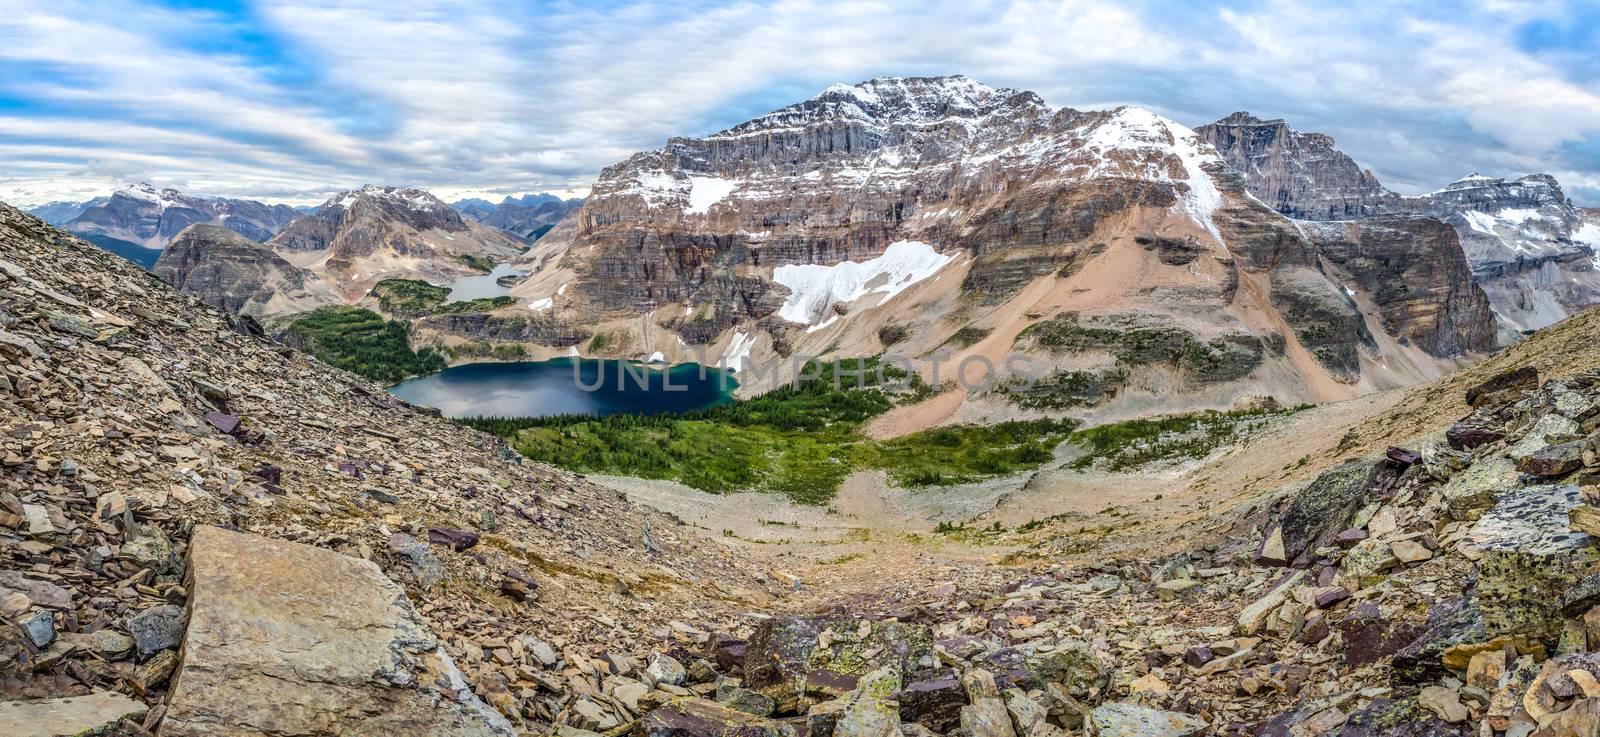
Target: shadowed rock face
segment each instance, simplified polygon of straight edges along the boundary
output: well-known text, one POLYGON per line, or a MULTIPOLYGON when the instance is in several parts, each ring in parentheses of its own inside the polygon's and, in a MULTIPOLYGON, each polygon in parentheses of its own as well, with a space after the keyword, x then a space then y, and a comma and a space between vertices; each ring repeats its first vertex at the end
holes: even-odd
POLYGON ((1494 346, 1493 313, 1484 292, 1472 285, 1468 266, 1453 229, 1432 217, 1382 216, 1354 222, 1305 224, 1304 230, 1324 256, 1350 274, 1378 306, 1386 328, 1394 337, 1414 342, 1435 356, 1449 356, 1490 349, 1494 346))
POLYGON ((159 248, 191 225, 205 223, 221 225, 250 239, 260 241, 267 239, 301 215, 288 205, 267 205, 256 201, 186 196, 174 189, 158 189, 146 183, 137 183, 114 193, 108 200, 85 209, 64 226, 73 231, 98 233, 159 248))
POLYGON ((153 272, 165 282, 210 304, 230 312, 261 315, 275 299, 290 301, 303 306, 333 302, 335 298, 330 289, 310 272, 294 267, 267 247, 219 225, 192 225, 176 237, 156 262, 153 272))

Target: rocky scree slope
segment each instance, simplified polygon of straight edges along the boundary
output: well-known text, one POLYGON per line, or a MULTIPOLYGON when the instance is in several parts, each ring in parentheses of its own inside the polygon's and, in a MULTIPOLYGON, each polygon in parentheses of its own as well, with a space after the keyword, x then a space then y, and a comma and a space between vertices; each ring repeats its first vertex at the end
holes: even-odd
MULTIPOLYGON (((1386 386, 1438 375, 1441 359, 1485 348, 1489 313, 1464 264, 1447 250, 1426 256, 1418 243, 1439 237, 1425 224, 1398 219, 1384 226, 1383 237, 1343 234, 1334 239, 1366 243, 1349 270, 1328 263, 1353 251, 1343 244, 1328 248, 1246 194, 1242 182, 1205 143, 1181 125, 1136 107, 1096 112, 1052 108, 1030 92, 990 88, 962 77, 875 80, 831 87, 820 95, 704 138, 678 138, 605 169, 586 203, 518 261, 534 273, 514 291, 550 320, 642 356, 661 350, 670 361, 687 358, 703 346, 711 360, 731 364, 828 349, 864 354, 884 350, 880 328, 904 328, 897 351, 919 356, 958 341, 991 358, 1006 352, 1027 325, 1062 314, 1183 332, 1195 343, 1239 343, 1254 356, 1230 388, 1296 398, 1345 396, 1355 387, 1386 386), (1406 273, 1421 283, 1401 291, 1399 271, 1381 273, 1388 261, 1428 262, 1406 273)), ((1101 354, 1043 357, 1061 371, 1111 371, 1116 359, 1101 354)), ((1155 360, 1135 369, 1161 375, 1169 369, 1155 360)), ((1160 386, 1175 396, 1185 387, 1160 386)))
POLYGON ((1471 413, 1437 433, 1331 467, 1308 481, 1212 516, 1210 534, 1189 528, 1187 550, 1150 559, 1111 559, 1085 550, 1083 535, 1044 536, 1014 560, 1021 565, 932 570, 927 581, 888 580, 880 590, 822 602, 813 617, 775 617, 734 648, 713 646, 705 654, 717 675, 696 688, 712 701, 671 704, 646 716, 636 734, 715 734, 740 728, 777 736, 790 724, 835 735, 1228 735, 1364 737, 1501 735, 1588 736, 1600 722, 1600 496, 1600 370, 1542 380, 1537 369, 1503 370, 1464 392, 1471 413))
POLYGON ((75 217, 65 223, 63 227, 76 232, 97 233, 154 248, 164 247, 171 239, 190 225, 205 223, 220 225, 255 241, 265 241, 301 215, 288 205, 266 205, 257 201, 189 196, 171 188, 157 188, 141 181, 114 192, 108 200, 90 205, 75 217))
POLYGON ((349 302, 362 297, 376 283, 387 278, 419 279, 436 283, 449 283, 462 276, 488 271, 496 263, 509 260, 524 251, 525 245, 506 233, 467 219, 431 194, 421 190, 370 185, 333 196, 312 214, 296 221, 268 240, 266 244, 294 265, 316 272, 349 302))
POLYGON ((1195 130, 1241 174, 1249 191, 1279 212, 1301 220, 1355 220, 1369 216, 1407 213, 1444 220, 1454 228, 1474 274, 1508 331, 1532 330, 1549 325, 1600 301, 1600 268, 1595 259, 1600 247, 1600 221, 1568 200, 1556 179, 1539 173, 1511 180, 1472 174, 1424 196, 1403 196, 1390 191, 1336 147, 1330 136, 1293 130, 1284 120, 1266 120, 1241 112, 1195 130))
MULTIPOLYGON (((496 438, 454 425, 399 401, 377 386, 259 337, 245 321, 181 295, 147 272, 10 207, 0 206, 0 534, 0 698, 65 698, 109 689, 160 706, 174 672, 187 666, 176 650, 187 617, 208 603, 183 581, 195 529, 215 524, 371 561, 403 587, 419 620, 458 666, 464 683, 521 729, 565 719, 579 694, 592 693, 647 652, 700 643, 711 628, 735 630, 745 621, 736 613, 762 607, 787 586, 717 543, 570 475, 522 461, 496 438)), ((162 711, 154 708, 142 726, 155 729, 162 711)), ((252 657, 275 658, 270 647, 252 657)))

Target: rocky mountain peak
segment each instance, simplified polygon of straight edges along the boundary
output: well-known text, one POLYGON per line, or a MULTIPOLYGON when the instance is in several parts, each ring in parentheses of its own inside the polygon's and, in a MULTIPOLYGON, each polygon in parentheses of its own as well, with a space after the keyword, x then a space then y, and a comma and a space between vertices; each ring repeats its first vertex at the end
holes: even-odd
POLYGON ((294 267, 263 244, 251 240, 223 226, 202 223, 190 226, 178 234, 164 250, 152 269, 157 277, 180 290, 194 295, 203 302, 230 312, 259 315, 304 311, 337 301, 331 289, 310 272, 294 267))
POLYGON ((172 188, 161 188, 140 180, 116 190, 108 199, 93 201, 65 224, 72 231, 99 234, 159 249, 188 226, 200 223, 220 224, 253 240, 266 240, 300 215, 294 209, 285 205, 269 205, 252 200, 191 196, 172 188))
POLYGON ((1334 138, 1323 134, 1296 131, 1282 119, 1263 119, 1242 110, 1195 130, 1208 142, 1213 145, 1227 162, 1244 176, 1246 186, 1257 197, 1279 212, 1294 218, 1317 220, 1342 220, 1391 211, 1396 195, 1384 188, 1373 175, 1335 147, 1334 138))
POLYGON ((935 124, 950 118, 977 119, 1007 107, 1031 107, 1043 110, 1048 108, 1036 94, 1004 88, 996 89, 962 76, 941 77, 885 77, 872 79, 854 85, 834 84, 810 99, 785 107, 715 134, 710 139, 728 138, 795 128, 820 123, 856 123, 876 128, 935 124))
POLYGON ((1553 176, 1546 174, 1529 174, 1511 180, 1483 175, 1473 172, 1426 196, 1433 202, 1446 207, 1463 206, 1491 211, 1508 207, 1543 207, 1572 208, 1559 183, 1553 176))
POLYGON ((454 209, 432 194, 422 189, 370 184, 366 184, 359 188, 339 193, 328 200, 319 210, 330 208, 336 211, 352 209, 360 202, 364 201, 386 207, 396 207, 411 211, 428 213, 449 219, 446 213, 453 213, 454 209))

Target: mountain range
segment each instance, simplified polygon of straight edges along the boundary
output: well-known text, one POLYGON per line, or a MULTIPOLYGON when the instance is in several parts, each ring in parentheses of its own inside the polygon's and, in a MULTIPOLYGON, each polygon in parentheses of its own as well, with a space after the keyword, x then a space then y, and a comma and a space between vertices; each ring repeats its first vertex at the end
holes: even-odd
POLYGON ((800 353, 871 354, 889 347, 916 357, 947 350, 957 362, 1026 353, 1049 375, 1042 385, 1014 392, 1002 387, 944 402, 944 419, 981 419, 1041 408, 1085 407, 1120 413, 1161 400, 1213 405, 1247 393, 1290 399, 1331 399, 1435 376, 1459 357, 1494 345, 1493 316, 1452 229, 1432 219, 1397 213, 1335 229, 1308 229, 1252 197, 1247 181, 1194 130, 1138 107, 1092 112, 1050 107, 1031 92, 992 88, 962 77, 873 80, 844 86, 704 138, 677 138, 604 169, 583 207, 539 242, 518 262, 532 273, 514 292, 532 304, 551 304, 550 316, 633 353, 684 361, 701 345, 726 364, 800 353))
MULTIPOLYGON (((257 242, 259 259, 204 232, 161 268, 173 283, 193 284, 211 302, 271 315, 325 301, 357 303, 385 279, 414 279, 438 285, 511 259, 525 276, 510 292, 522 305, 422 320, 420 340, 512 342, 533 356, 581 353, 713 362, 750 370, 787 355, 896 353, 990 363, 1021 353, 1044 380, 1023 387, 999 371, 1000 384, 941 401, 939 419, 985 419, 1067 408, 1112 414, 1135 413, 1152 402, 1215 407, 1247 394, 1297 401, 1336 399, 1434 377, 1462 360, 1600 301, 1600 220, 1567 199, 1554 179, 1540 174, 1509 180, 1473 175, 1425 196, 1396 195, 1323 136, 1240 112, 1194 130, 1140 107, 1091 112, 1051 106, 1031 92, 994 88, 958 77, 877 79, 843 86, 703 138, 676 138, 604 169, 585 201, 543 194, 446 204, 422 190, 370 186, 338 195, 306 215, 278 205, 269 224, 248 201, 193 198, 143 185, 129 187, 67 221, 68 227, 152 243, 208 218, 257 242), (312 284, 292 298, 229 298, 229 284, 312 284), (208 245, 221 249, 217 265, 204 263, 208 245)), ((746 392, 772 388, 778 376, 745 370, 746 392)), ((71 210, 52 202, 52 218, 71 210)))
POLYGON ((546 233, 571 212, 576 210, 584 201, 580 198, 563 199, 547 192, 516 197, 506 196, 498 205, 479 198, 459 200, 451 205, 465 217, 507 231, 530 243, 546 233))
POLYGON ((300 215, 287 205, 268 205, 252 200, 189 196, 171 188, 158 188, 141 182, 126 186, 100 202, 92 200, 75 216, 63 223, 64 227, 77 232, 98 234, 139 244, 151 248, 161 248, 186 227, 200 223, 218 224, 254 240, 266 240, 300 215))
POLYGON ((1595 265, 1597 213, 1574 206, 1550 176, 1468 177, 1424 196, 1395 195, 1323 136, 1240 113, 1194 130, 1141 107, 1080 111, 961 77, 885 78, 841 86, 706 137, 678 137, 607 167, 584 202, 446 203, 420 189, 370 185, 339 193, 256 239, 228 225, 260 221, 247 207, 139 186, 60 217, 102 225, 99 247, 0 202, 0 560, 0 720, 18 734, 337 734, 946 737, 1594 737, 1600 700, 1600 307, 1537 330, 1527 327, 1583 308, 1595 265), (781 384, 769 361, 815 357, 903 359, 926 380, 899 387, 815 382, 685 415, 444 419, 354 372, 405 356, 438 370, 446 360, 420 343, 507 358, 576 355, 721 363, 750 395, 781 384), (533 242, 486 223, 496 210, 577 205, 533 242), (126 236, 164 245, 149 272, 107 252, 126 236), (468 277, 493 296, 451 302, 448 286, 468 277), (827 495, 794 496, 832 477, 827 495))
POLYGON ((1198 130, 1243 177, 1250 192, 1281 213, 1300 220, 1347 220, 1392 213, 1417 214, 1446 221, 1456 230, 1478 283, 1485 289, 1504 327, 1517 332, 1544 327, 1600 301, 1600 270, 1596 266, 1595 250, 1600 249, 1600 218, 1572 204, 1553 177, 1539 173, 1510 180, 1473 173, 1424 196, 1402 196, 1391 191, 1336 147, 1331 136, 1295 131, 1282 120, 1264 120, 1241 111, 1198 130))

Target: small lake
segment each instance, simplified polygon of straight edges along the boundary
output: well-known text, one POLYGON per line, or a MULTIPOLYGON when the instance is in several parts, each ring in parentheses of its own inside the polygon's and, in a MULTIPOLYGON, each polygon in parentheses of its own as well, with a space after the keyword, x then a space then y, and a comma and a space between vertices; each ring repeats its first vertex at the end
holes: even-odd
POLYGON ((499 285, 498 281, 504 277, 511 276, 522 277, 527 273, 514 269, 507 262, 495 266, 493 270, 486 274, 461 278, 449 286, 451 290, 447 298, 447 302, 455 302, 509 295, 511 287, 499 285))
POLYGON ((628 361, 560 358, 541 362, 481 363, 457 365, 432 375, 407 381, 390 388, 391 393, 414 404, 436 408, 449 417, 486 416, 532 417, 565 414, 607 415, 625 413, 647 415, 700 409, 731 401, 737 383, 730 374, 695 364, 652 367, 628 361))

